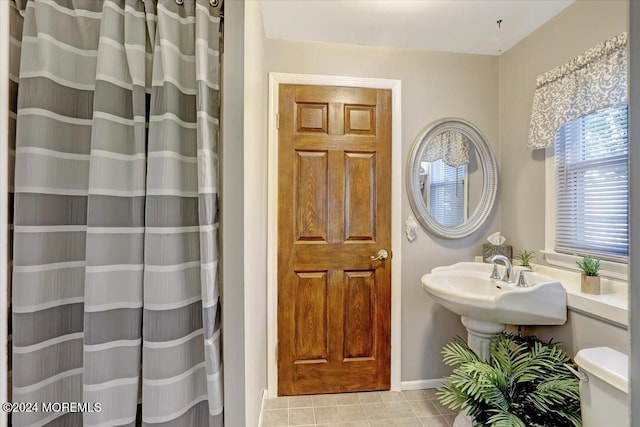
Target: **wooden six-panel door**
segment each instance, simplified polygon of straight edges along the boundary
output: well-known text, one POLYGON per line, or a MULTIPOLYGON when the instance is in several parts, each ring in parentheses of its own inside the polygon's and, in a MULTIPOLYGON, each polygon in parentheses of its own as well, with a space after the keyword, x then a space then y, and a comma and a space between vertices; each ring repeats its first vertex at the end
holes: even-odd
POLYGON ((282 395, 325 393, 390 389, 391 231, 391 90, 336 87, 279 85, 278 278, 278 393, 282 395), (390 256, 385 260, 370 260, 381 249, 387 250, 390 256))

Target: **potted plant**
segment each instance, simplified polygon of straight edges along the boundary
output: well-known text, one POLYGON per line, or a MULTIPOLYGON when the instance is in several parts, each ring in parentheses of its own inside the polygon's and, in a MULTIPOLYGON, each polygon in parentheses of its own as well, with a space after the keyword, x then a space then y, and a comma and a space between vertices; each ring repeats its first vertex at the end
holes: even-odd
POLYGON ((585 256, 582 260, 576 262, 581 272, 581 291, 590 294, 600 294, 601 291, 600 286, 600 281, 599 272, 601 268, 601 260, 596 258, 585 256))
POLYGON ((448 377, 449 384, 441 386, 436 393, 440 402, 451 409, 464 411, 473 418, 475 427, 515 426, 520 427, 577 427, 582 425, 579 395, 579 381, 570 370, 573 361, 556 344, 544 343, 533 337, 522 337, 503 333, 492 340, 490 346, 490 360, 482 362, 461 337, 457 337, 443 349, 444 361, 447 365, 455 367, 452 375, 448 377))
POLYGON ((525 249, 521 251, 516 255, 516 258, 519 262, 521 266, 531 268, 530 262, 537 257, 535 251, 529 251, 525 249))

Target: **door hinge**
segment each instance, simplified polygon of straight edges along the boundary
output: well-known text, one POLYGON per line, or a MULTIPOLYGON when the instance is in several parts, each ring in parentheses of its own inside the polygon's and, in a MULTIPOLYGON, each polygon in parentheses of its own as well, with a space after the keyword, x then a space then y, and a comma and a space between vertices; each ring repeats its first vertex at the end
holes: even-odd
POLYGON ((279 113, 276 113, 275 117, 276 119, 276 129, 279 129, 279 113))
POLYGON ((277 363, 279 356, 279 343, 277 343, 275 347, 275 359, 277 363))

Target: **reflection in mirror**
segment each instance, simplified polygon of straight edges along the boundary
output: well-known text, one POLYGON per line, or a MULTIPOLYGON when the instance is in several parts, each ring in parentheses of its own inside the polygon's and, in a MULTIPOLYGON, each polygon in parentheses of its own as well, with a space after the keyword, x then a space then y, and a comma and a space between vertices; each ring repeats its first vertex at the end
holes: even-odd
POLYGON ((441 237, 456 238, 467 236, 481 226, 488 216, 494 202, 497 183, 497 168, 495 160, 484 137, 473 125, 461 119, 452 118, 439 121, 424 129, 416 140, 409 159, 407 173, 407 185, 411 206, 419 222, 428 230, 441 237))
POLYGON ((478 173, 477 156, 474 146, 463 133, 453 130, 448 130, 436 134, 425 144, 420 164, 419 183, 422 195, 422 200, 427 210, 435 220, 444 226, 454 227, 463 224, 469 218, 469 210, 473 211, 477 207, 482 189, 482 172, 478 173))
POLYGON ((420 173, 420 186, 424 204, 436 221, 446 226, 454 226, 462 224, 468 218, 468 191, 467 166, 452 167, 439 160, 434 162, 422 161, 420 173))

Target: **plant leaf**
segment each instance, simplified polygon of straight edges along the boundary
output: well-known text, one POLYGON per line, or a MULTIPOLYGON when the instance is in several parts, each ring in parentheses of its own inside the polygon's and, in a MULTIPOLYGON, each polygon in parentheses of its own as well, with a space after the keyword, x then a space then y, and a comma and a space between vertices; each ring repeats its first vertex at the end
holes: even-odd
POLYGON ((492 415, 489 418, 490 425, 493 427, 527 427, 525 423, 516 415, 506 411, 494 411, 492 415))
POLYGON ((469 348, 466 342, 460 337, 456 336, 453 341, 445 346, 442 351, 444 363, 450 366, 458 366, 458 365, 474 361, 478 361, 479 359, 475 352, 469 348))
POLYGON ((458 337, 444 347, 443 354, 450 366, 454 366, 453 372, 449 377, 449 385, 441 387, 438 391, 438 397, 442 404, 452 409, 461 409, 474 418, 475 426, 525 426, 529 427, 572 426, 576 427, 580 425, 579 382, 567 367, 572 361, 557 344, 545 344, 534 338, 526 338, 505 334, 500 334, 492 340, 489 350, 490 356, 488 361, 481 361, 462 339, 458 337))

